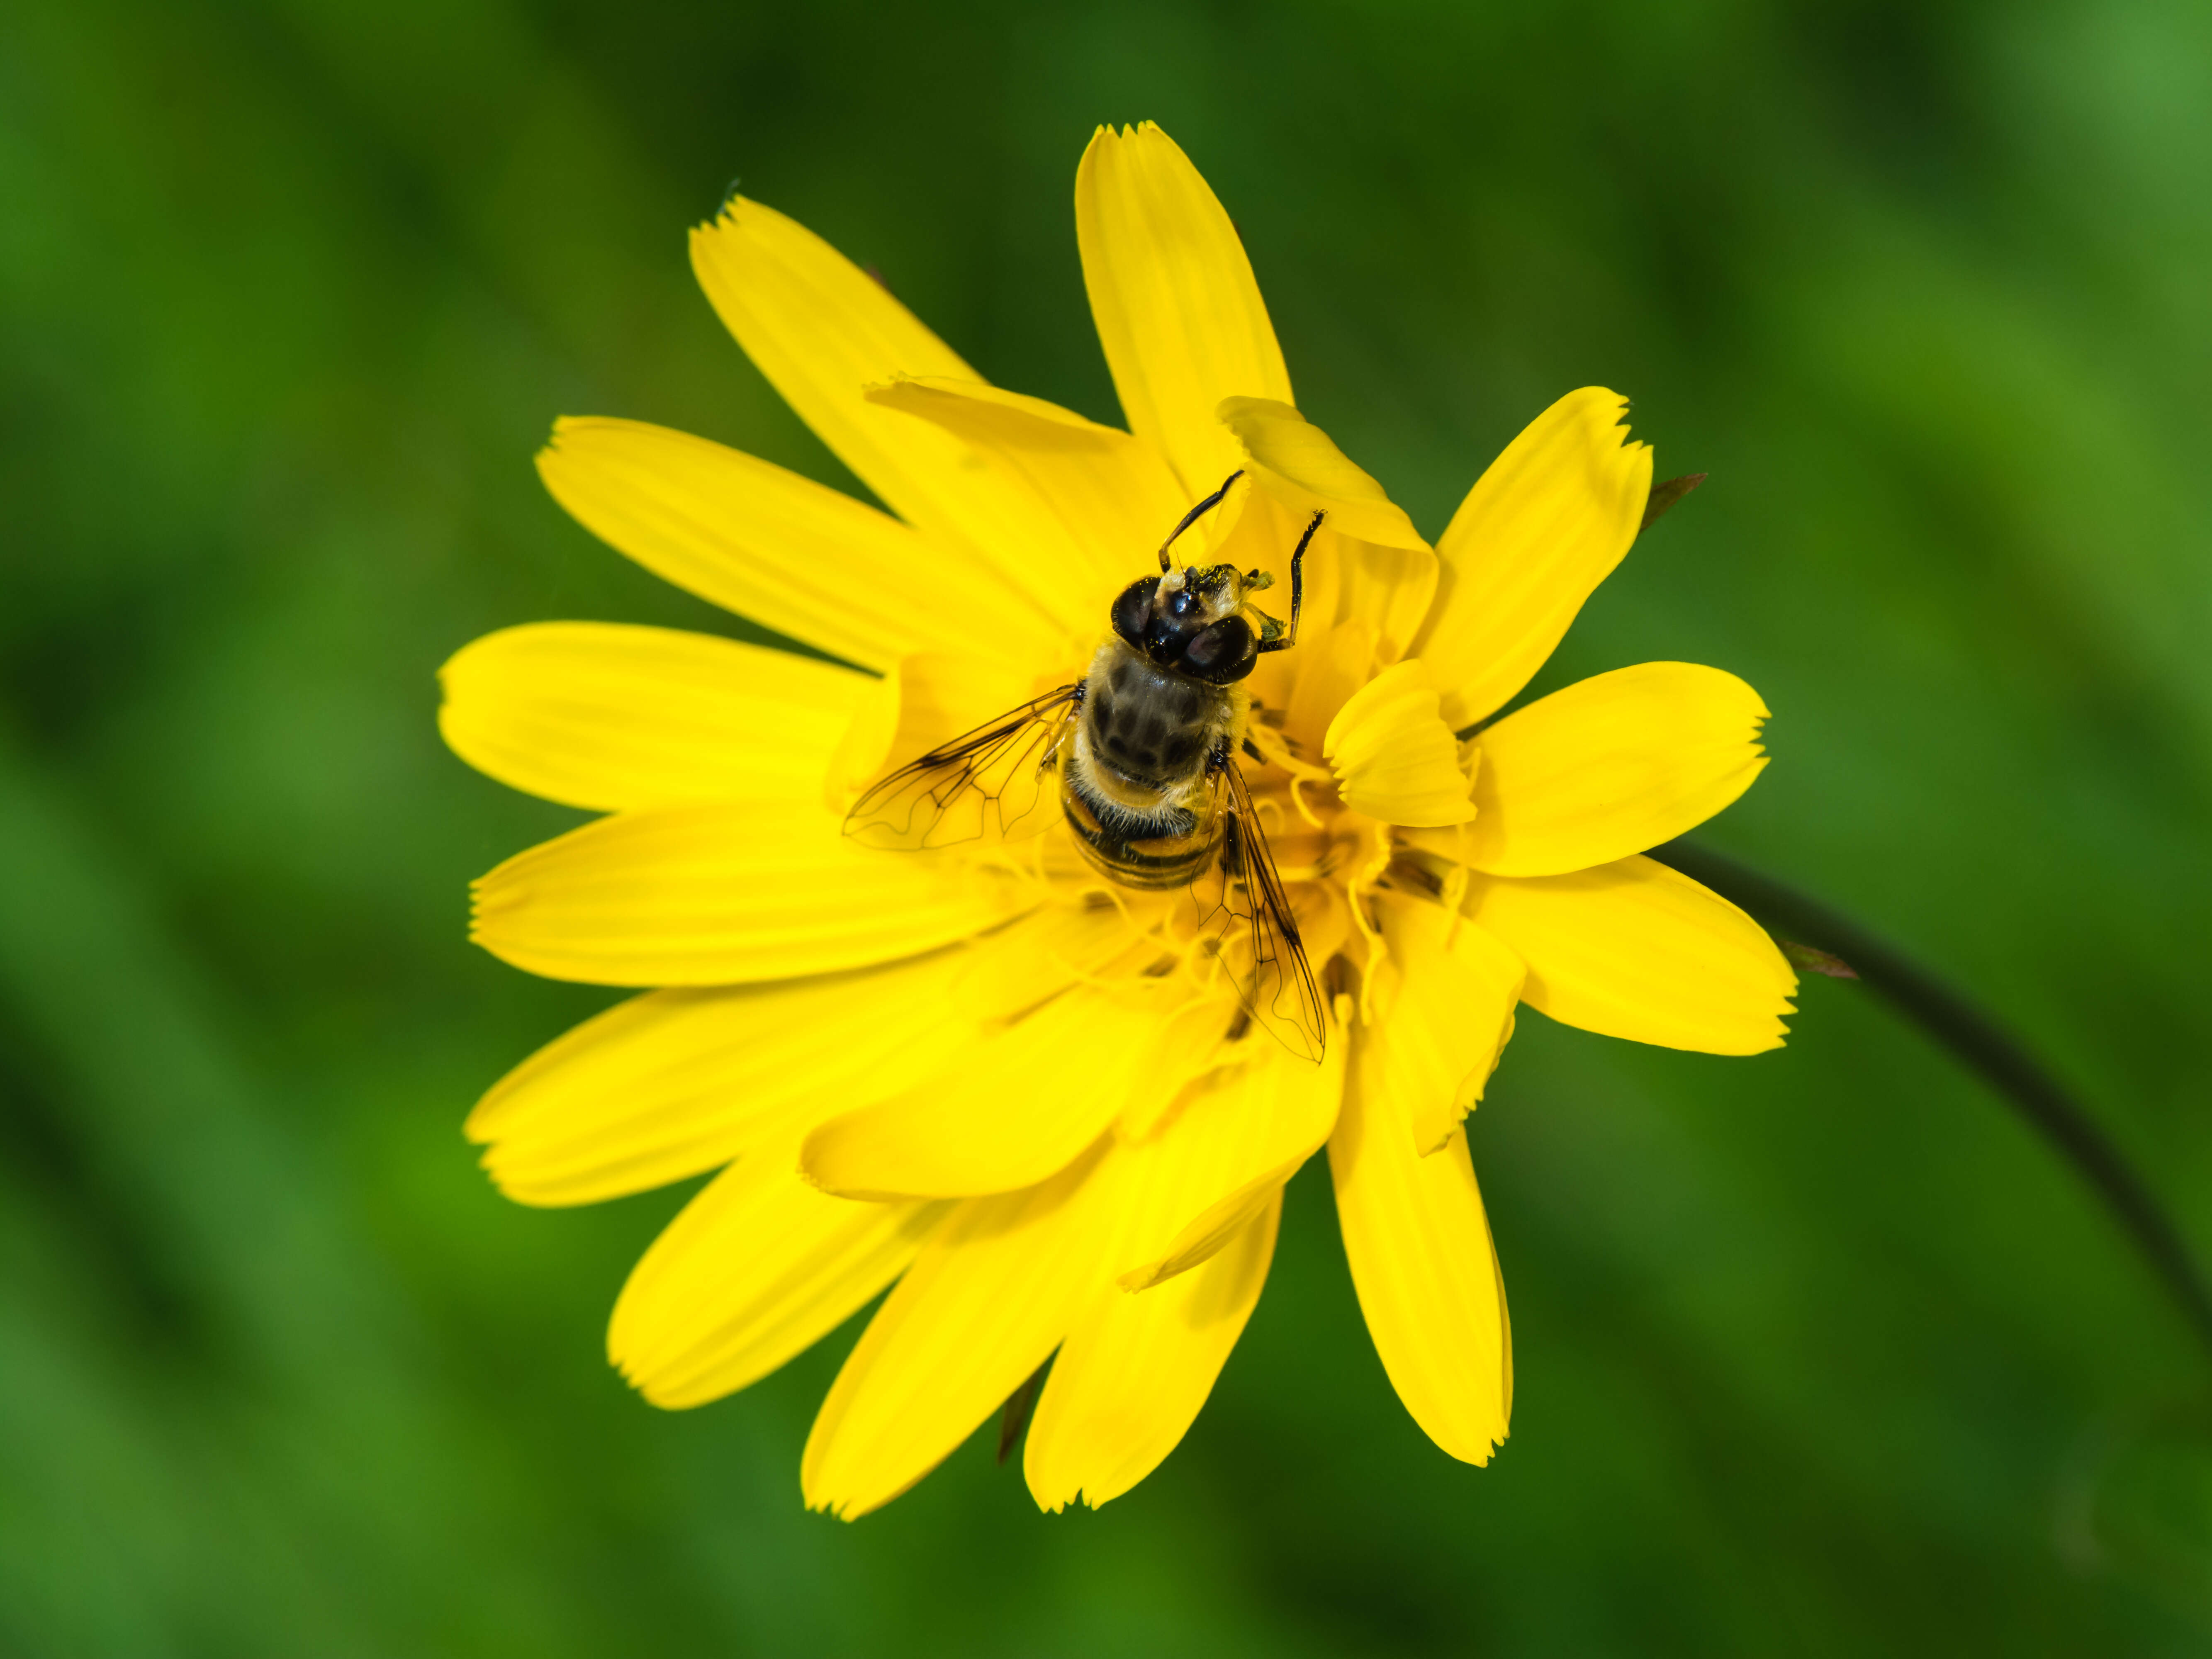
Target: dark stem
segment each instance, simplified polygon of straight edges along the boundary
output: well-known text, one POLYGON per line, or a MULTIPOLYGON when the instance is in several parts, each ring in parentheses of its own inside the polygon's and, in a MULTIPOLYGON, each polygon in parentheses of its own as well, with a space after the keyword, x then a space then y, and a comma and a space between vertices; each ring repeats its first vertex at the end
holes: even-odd
POLYGON ((1787 943, 1802 942, 1846 963, 1862 981, 1997 1091, 2067 1158, 2104 1200, 2173 1297, 2198 1336, 2212 1348, 2212 1291, 2180 1231, 2150 1188, 2089 1113, 1996 1020, 1963 994, 1840 913, 1781 882, 1703 846, 1679 840, 1651 850, 1650 856, 1699 882, 1745 909, 1787 943))

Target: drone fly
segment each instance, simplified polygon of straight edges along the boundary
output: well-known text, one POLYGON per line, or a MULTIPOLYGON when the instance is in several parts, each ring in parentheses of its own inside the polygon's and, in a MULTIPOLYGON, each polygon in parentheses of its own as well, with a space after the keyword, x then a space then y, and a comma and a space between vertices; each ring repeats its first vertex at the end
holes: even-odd
POLYGON ((1217 954, 1233 960, 1244 1011, 1297 1052, 1318 1060, 1324 1042, 1321 997, 1240 766, 1249 709, 1238 686, 1264 655, 1295 647, 1301 611, 1303 560, 1324 514, 1314 513, 1291 556, 1289 623, 1259 612, 1249 596, 1273 585, 1265 571, 1173 564, 1169 554, 1177 538, 1223 500, 1239 472, 1185 514, 1158 551, 1160 574, 1132 582, 1111 605, 1109 633, 1081 678, 936 747, 873 785, 852 808, 846 831, 869 846, 919 850, 973 837, 986 814, 1008 832, 1037 810, 1048 778, 1057 776, 1060 808, 1082 854, 1106 878, 1134 890, 1191 888, 1217 954))

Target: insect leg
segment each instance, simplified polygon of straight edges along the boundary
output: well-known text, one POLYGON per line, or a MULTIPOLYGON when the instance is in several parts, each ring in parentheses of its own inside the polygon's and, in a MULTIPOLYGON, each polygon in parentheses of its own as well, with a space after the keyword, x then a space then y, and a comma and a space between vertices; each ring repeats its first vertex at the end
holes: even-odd
MULTIPOLYGON (((1224 875, 1233 878, 1240 872, 1240 827, 1236 812, 1231 811, 1224 815, 1224 835, 1220 856, 1220 866, 1224 875)), ((1206 761, 1206 774, 1209 783, 1224 779, 1232 765, 1232 751, 1229 738, 1225 734, 1215 740, 1207 751, 1206 761)))
POLYGON ((1261 642, 1256 648, 1259 653, 1289 649, 1295 644, 1302 605, 1302 562, 1310 544, 1325 516, 1324 512, 1316 510, 1310 520, 1292 555, 1290 565, 1291 603, 1289 626, 1279 637, 1261 642))
POLYGON ((1174 529, 1158 552, 1161 572, 1165 573, 1170 568, 1169 550, 1178 538, 1203 515, 1220 502, 1237 477, 1242 477, 1242 468, 1230 475, 1221 486, 1191 508, 1174 529))

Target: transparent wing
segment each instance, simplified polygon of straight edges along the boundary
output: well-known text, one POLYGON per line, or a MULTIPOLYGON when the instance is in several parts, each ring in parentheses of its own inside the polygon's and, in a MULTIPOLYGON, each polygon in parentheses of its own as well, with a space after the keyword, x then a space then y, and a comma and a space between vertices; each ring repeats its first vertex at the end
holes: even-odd
POLYGON ((1221 857, 1193 884, 1204 933, 1211 937, 1215 953, 1235 981, 1245 1012, 1293 1053, 1318 1062, 1325 1047, 1323 1006, 1290 903, 1238 765, 1232 756, 1215 775, 1216 807, 1224 821, 1221 857))
POLYGON ((1042 800, 1078 705, 1080 686, 1071 684, 1019 706, 995 720, 945 742, 872 785, 857 801, 845 821, 845 834, 867 846, 892 850, 928 850, 986 838, 1009 839, 1039 833, 1053 821, 1053 805, 1042 800))

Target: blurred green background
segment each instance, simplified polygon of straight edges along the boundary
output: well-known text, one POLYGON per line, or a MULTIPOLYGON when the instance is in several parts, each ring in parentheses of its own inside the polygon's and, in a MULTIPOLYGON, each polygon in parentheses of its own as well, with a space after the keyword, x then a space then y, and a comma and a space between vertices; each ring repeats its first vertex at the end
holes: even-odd
POLYGON ((9 0, 0 17, 0 1641, 8 1655, 2185 1654, 2212 1646, 2209 1365, 2101 1212, 2008 1113, 1848 984, 1812 982, 1788 1050, 1746 1062, 1646 1050, 1527 1018, 1472 1132, 1513 1299, 1520 1410, 1491 1469, 1450 1462, 1404 1416, 1364 1339, 1317 1172, 1296 1183, 1271 1287, 1199 1426, 1157 1477, 1103 1512, 1044 1519, 980 1438, 890 1510, 849 1527, 800 1510, 799 1449, 850 1331, 741 1397, 681 1416, 644 1407, 603 1362, 604 1317, 631 1261, 684 1194, 533 1212, 495 1195, 458 1130, 483 1087, 611 994, 530 981, 463 942, 466 878, 574 819, 470 775, 435 740, 434 668, 477 633, 530 618, 603 617, 744 631, 595 544, 539 490, 529 458, 559 412, 649 417, 849 483, 725 337, 689 276, 682 239, 733 180, 867 263, 988 377, 1115 420, 1072 236, 1073 168, 1095 122, 1157 118, 1189 149, 1238 220, 1307 409, 1436 532, 1485 460, 1559 392, 1596 381, 1631 392, 1661 469, 1713 480, 1644 541, 1570 637, 1552 679, 1658 657, 1739 671, 1772 705, 1772 769, 1709 838, 1844 904, 1974 987, 2086 1093, 2201 1241, 2212 1241, 2212 14, 2197 0, 1758 0, 903 5, 9 0))

